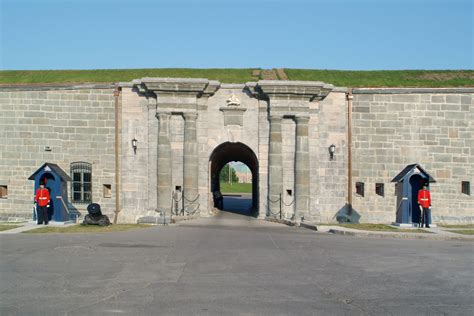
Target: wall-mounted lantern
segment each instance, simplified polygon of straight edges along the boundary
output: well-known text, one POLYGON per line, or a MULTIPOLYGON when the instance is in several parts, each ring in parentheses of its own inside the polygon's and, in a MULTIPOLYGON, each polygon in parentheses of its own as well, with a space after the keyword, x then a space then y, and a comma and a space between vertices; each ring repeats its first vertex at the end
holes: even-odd
POLYGON ((330 156, 330 160, 333 160, 334 159, 334 155, 336 148, 337 147, 333 144, 331 144, 328 148, 330 156))
POLYGON ((137 146, 138 140, 135 138, 133 138, 131 142, 132 143, 132 147, 134 151, 135 155, 137 151, 137 146))

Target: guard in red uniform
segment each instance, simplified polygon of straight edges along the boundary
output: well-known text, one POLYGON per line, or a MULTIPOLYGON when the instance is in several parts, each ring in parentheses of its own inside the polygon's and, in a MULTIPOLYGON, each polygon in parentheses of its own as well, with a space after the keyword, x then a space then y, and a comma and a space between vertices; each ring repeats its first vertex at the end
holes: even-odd
POLYGON ((39 225, 43 224, 43 220, 46 226, 48 224, 49 217, 48 213, 48 209, 50 205, 50 195, 49 190, 45 188, 44 183, 45 182, 40 182, 40 187, 36 192, 35 198, 35 202, 37 206, 37 224, 39 225))
MULTIPOLYGON (((431 203, 431 197, 426 185, 423 185, 422 189, 418 191, 418 203, 422 209, 421 219, 422 219, 425 224, 426 227, 429 228, 430 221, 431 215, 430 217, 431 203)), ((422 224, 421 227, 423 226, 422 224)))

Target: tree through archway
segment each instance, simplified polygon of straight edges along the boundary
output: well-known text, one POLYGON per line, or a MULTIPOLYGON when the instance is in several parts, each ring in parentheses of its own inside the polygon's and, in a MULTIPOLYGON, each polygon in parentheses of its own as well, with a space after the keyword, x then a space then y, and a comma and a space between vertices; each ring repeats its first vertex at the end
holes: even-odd
MULTIPOLYGON (((252 191, 251 198, 252 196, 251 209, 249 210, 242 209, 236 213, 247 215, 258 216, 258 160, 255 154, 247 145, 238 142, 236 143, 226 142, 216 147, 210 157, 210 177, 211 193, 213 197, 214 205, 218 206, 219 202, 216 198, 221 191, 221 184, 219 178, 221 170, 230 162, 235 161, 239 161, 246 165, 249 168, 252 175, 252 191)), ((224 205, 224 211, 226 208, 224 203, 224 205)))

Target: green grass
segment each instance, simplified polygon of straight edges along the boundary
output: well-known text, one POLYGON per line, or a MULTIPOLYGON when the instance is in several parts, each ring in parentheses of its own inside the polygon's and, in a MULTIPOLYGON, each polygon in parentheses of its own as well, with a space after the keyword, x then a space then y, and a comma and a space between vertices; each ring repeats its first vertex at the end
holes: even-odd
POLYGON ((250 183, 234 183, 231 185, 228 183, 221 182, 220 185, 220 189, 222 193, 252 193, 252 184, 250 183))
POLYGON ((449 232, 461 234, 468 235, 474 235, 474 229, 465 229, 463 230, 448 230, 449 232))
POLYGON ((437 225, 444 228, 474 228, 474 224, 468 224, 452 225, 448 225, 440 224, 442 225, 437 225))
POLYGON ((252 81, 252 69, 210 69, 165 68, 161 69, 114 69, 92 70, 48 70, 26 71, 21 70, 17 71, 0 71, 0 84, 20 84, 61 83, 111 83, 123 81, 127 82, 136 79, 147 77, 194 78, 206 78, 212 80, 218 80, 224 83, 244 83, 248 81, 252 81))
POLYGON ((474 70, 445 70, 441 71, 435 70, 408 70, 386 71, 350 71, 328 70, 290 69, 284 69, 290 80, 317 81, 321 81, 332 84, 336 86, 355 87, 449 87, 474 86, 474 70))
POLYGON ((345 224, 335 224, 338 226, 354 229, 372 231, 379 231, 400 232, 421 233, 430 233, 426 231, 421 229, 400 229, 389 225, 383 224, 368 224, 370 223, 354 224, 349 223, 345 224))
POLYGON ((122 224, 112 225, 104 227, 101 227, 97 225, 78 225, 80 224, 66 227, 60 227, 46 226, 36 229, 23 232, 26 233, 94 233, 117 232, 124 231, 141 228, 147 228, 151 225, 139 224, 122 224))
MULTIPOLYGON (((237 69, 201 69, 179 68, 164 68, 160 69, 113 69, 91 70, 48 70, 26 71, 22 70, 8 71, 0 71, 0 84, 51 84, 80 83, 113 83, 123 81, 129 81, 143 77, 206 78, 213 80, 218 80, 224 83, 243 83, 256 80, 251 73, 257 68, 237 69)), ((469 86, 474 87, 474 70, 425 70, 363 71, 327 70, 295 69, 284 69, 290 80, 321 81, 339 86, 354 87, 450 87, 469 86)))
POLYGON ((19 225, 5 224, 0 224, 0 231, 3 231, 12 229, 17 228, 22 226, 23 225, 19 225))

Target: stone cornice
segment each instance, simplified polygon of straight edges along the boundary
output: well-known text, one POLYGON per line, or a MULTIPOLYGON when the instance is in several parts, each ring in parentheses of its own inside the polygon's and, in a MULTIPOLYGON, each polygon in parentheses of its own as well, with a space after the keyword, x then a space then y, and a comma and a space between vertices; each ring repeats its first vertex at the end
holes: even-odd
POLYGON ((199 79, 189 78, 153 78, 145 77, 147 78, 137 79, 132 81, 133 86, 137 88, 139 92, 143 93, 148 91, 158 95, 179 95, 193 97, 200 97, 204 95, 210 96, 216 92, 220 85, 220 81, 210 81, 207 79, 197 78, 199 79))
POLYGON ((425 93, 432 94, 447 94, 454 93, 458 94, 465 93, 467 94, 474 93, 474 88, 470 87, 460 87, 456 88, 353 88, 353 94, 427 94, 425 93))
POLYGON ((214 80, 210 80, 207 85, 203 92, 203 96, 207 97, 211 96, 221 87, 221 83, 218 81, 214 80))
POLYGON ((262 80, 257 82, 248 82, 246 86, 251 93, 257 95, 264 96, 264 98, 277 99, 288 99, 307 100, 311 101, 314 100, 322 100, 331 92, 334 87, 333 85, 322 83, 324 82, 312 81, 291 81, 269 80, 262 80))

